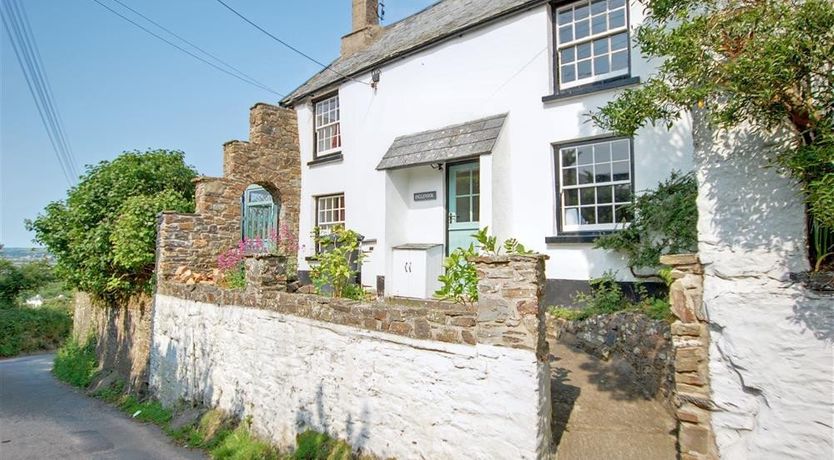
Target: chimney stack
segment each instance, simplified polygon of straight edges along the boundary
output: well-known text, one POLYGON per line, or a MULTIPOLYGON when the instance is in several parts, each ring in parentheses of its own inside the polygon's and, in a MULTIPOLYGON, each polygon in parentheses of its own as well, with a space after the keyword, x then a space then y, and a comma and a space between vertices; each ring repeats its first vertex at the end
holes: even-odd
POLYGON ((341 48, 341 56, 346 57, 365 48, 375 41, 382 29, 379 24, 378 9, 378 0, 352 0, 352 31, 348 34, 342 37, 341 48))

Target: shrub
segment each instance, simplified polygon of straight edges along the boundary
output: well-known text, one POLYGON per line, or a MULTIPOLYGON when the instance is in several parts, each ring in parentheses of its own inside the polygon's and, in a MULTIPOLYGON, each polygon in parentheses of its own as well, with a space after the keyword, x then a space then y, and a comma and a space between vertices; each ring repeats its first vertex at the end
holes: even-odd
POLYGON ((352 448, 347 442, 333 438, 326 434, 310 430, 308 430, 297 435, 297 446, 292 458, 294 460, 350 460, 356 457, 352 453, 352 448))
POLYGON ((0 357, 7 357, 40 350, 50 350, 59 346, 69 334, 72 327, 72 320, 68 310, 65 308, 44 306, 36 309, 21 307, 4 308, 0 309, 0 357))
POLYGON ((606 315, 624 311, 642 313, 656 320, 671 320, 670 304, 664 299, 650 296, 644 286, 638 284, 636 300, 631 300, 625 296, 620 285, 616 280, 613 273, 607 271, 603 276, 590 281, 591 293, 580 292, 575 295, 573 300, 582 306, 578 309, 574 309, 562 307, 551 307, 548 312, 553 316, 572 321, 580 321, 596 315, 606 315))
POLYGON ((251 431, 251 419, 246 419, 240 423, 237 428, 226 436, 221 443, 210 451, 211 457, 216 460, 245 460, 278 459, 278 455, 275 449, 269 444, 256 438, 251 431))
POLYGON ((156 221, 154 213, 169 206, 182 210, 193 207, 195 171, 184 163, 184 153, 179 151, 154 150, 145 152, 125 152, 112 161, 104 161, 95 166, 89 166, 77 185, 69 190, 66 200, 50 203, 34 221, 27 222, 27 227, 35 232, 36 240, 46 246, 56 259, 56 273, 72 287, 99 296, 127 295, 147 290, 152 280, 156 221))
POLYGON ((318 262, 311 268, 310 277, 317 293, 322 294, 329 289, 333 297, 344 297, 347 292, 355 297, 358 291, 346 287, 352 283, 358 272, 352 268, 352 264, 358 266, 365 256, 359 249, 359 234, 352 230, 346 229, 342 226, 335 226, 328 235, 322 235, 318 228, 314 230, 313 235, 316 244, 321 250, 317 256, 318 262))
POLYGON ((96 371, 97 366, 96 349, 96 343, 94 339, 90 338, 84 344, 80 343, 75 339, 71 338, 59 350, 54 362, 52 371, 55 376, 60 380, 71 385, 79 387, 85 387, 89 385, 96 371))
POLYGON ((659 259, 662 254, 697 252, 697 184, 693 173, 683 175, 674 171, 670 178, 658 184, 657 188, 636 196, 631 204, 625 205, 627 214, 633 216, 631 222, 616 232, 602 236, 596 240, 595 247, 612 250, 622 253, 627 257, 629 265, 636 277, 635 270, 645 268, 656 270, 660 264, 659 259))
POLYGON ((10 261, 0 257, 0 308, 10 308, 16 306, 22 295, 36 290, 48 284, 56 281, 52 268, 47 261, 37 261, 24 264, 20 266, 16 266, 10 261))

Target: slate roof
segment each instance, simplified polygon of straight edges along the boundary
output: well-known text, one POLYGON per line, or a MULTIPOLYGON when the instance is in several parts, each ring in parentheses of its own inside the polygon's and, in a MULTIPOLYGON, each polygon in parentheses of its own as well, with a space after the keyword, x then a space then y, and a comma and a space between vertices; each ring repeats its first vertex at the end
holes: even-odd
POLYGON ((491 153, 506 118, 507 114, 502 114, 437 129, 404 136, 397 137, 381 160, 376 169, 380 170, 446 162, 491 153))
POLYGON ((365 49, 344 58, 340 57, 333 61, 328 69, 323 69, 280 101, 283 106, 290 106, 305 96, 352 75, 370 70, 385 62, 459 33, 466 29, 514 12, 521 11, 532 6, 545 3, 547 0, 443 0, 415 14, 385 27, 377 40, 365 49))

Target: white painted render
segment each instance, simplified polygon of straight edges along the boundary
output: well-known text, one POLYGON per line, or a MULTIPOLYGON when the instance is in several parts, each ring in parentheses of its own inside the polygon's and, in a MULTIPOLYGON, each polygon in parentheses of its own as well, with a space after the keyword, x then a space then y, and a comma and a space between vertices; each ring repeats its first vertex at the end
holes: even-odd
POLYGON ((807 459, 833 458, 834 444, 834 296, 817 294, 790 280, 789 273, 809 270, 805 250, 805 216, 802 198, 795 184, 767 166, 777 144, 764 142, 744 129, 712 138, 713 132, 696 132, 696 160, 699 185, 699 255, 705 267, 704 304, 711 325, 710 372, 712 398, 718 409, 711 415, 720 457, 733 460, 786 458, 807 459))
POLYGON ((252 416, 253 429, 283 448, 295 447, 295 434, 310 427, 349 441, 352 446, 385 458, 412 459, 545 459, 550 445, 546 436, 538 439, 540 421, 550 419, 539 411, 540 399, 550 394, 548 364, 538 362, 533 351, 483 345, 470 346, 419 340, 316 321, 253 308, 212 305, 157 294, 153 315, 154 330, 150 362, 150 382, 152 390, 167 405, 182 399, 201 402, 241 416, 252 416))
MULTIPOLYGON (((621 257, 605 251, 591 249, 591 244, 545 244, 545 237, 556 235, 555 204, 557 198, 552 144, 606 134, 588 121, 586 114, 611 99, 618 91, 612 90, 544 104, 541 97, 552 94, 550 6, 540 6, 382 66, 378 88, 351 81, 339 86, 344 161, 307 167, 306 162, 313 159, 313 120, 310 100, 297 104, 303 166, 300 234, 307 248, 302 257, 312 255, 313 246, 308 237, 315 224, 314 195, 345 192, 347 226, 379 242, 363 268, 363 284, 374 286, 376 276, 385 274, 392 246, 404 243, 445 243, 445 172, 423 167, 386 172, 374 170, 395 137, 503 113, 509 114, 492 155, 481 156, 481 226, 488 225, 501 238, 515 237, 528 247, 550 255, 546 270, 547 278, 588 280, 610 269, 618 270, 621 279, 631 279, 621 257), (438 201, 415 204, 410 202, 412 191, 437 190, 438 201)), ((653 187, 673 170, 691 171, 691 140, 689 123, 685 120, 668 132, 664 127, 642 129, 634 139, 635 189, 642 190, 653 187)), ((632 49, 632 75, 644 78, 651 72, 651 67, 632 49)), ((630 13, 632 27, 640 22, 642 7, 632 2, 630 13)), ((357 80, 370 81, 370 75, 359 75, 357 80)), ((300 269, 308 269, 307 262, 300 260, 300 269)))

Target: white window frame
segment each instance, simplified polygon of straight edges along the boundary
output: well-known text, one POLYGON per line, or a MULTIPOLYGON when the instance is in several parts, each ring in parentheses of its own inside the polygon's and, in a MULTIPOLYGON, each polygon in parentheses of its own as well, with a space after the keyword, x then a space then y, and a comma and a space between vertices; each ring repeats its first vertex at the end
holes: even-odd
POLYGON ((314 156, 318 157, 337 153, 341 151, 341 146, 340 107, 339 94, 333 94, 335 95, 313 102, 314 122, 314 156), (322 138, 322 134, 326 131, 333 126, 335 134, 327 139, 329 140, 336 139, 338 145, 323 150, 319 149, 319 143, 322 138), (334 115, 336 119, 322 124, 323 113, 324 107, 328 105, 326 114, 334 115), (336 104, 331 106, 331 102, 336 104))
POLYGON ((555 147, 555 157, 558 188, 557 197, 558 229, 559 233, 576 233, 606 231, 611 231, 629 224, 617 219, 616 208, 620 206, 631 204, 634 191, 633 151, 633 143, 631 139, 626 137, 611 137, 560 145, 555 147), (571 209, 578 209, 580 217, 582 208, 595 208, 595 220, 599 220, 599 209, 606 205, 597 204, 596 188, 611 186, 611 207, 613 223, 597 224, 568 223, 566 210, 571 209), (595 146, 609 144, 608 152, 612 152, 611 146, 615 143, 627 146, 626 160, 615 160, 611 157, 606 161, 596 162, 595 146), (577 158, 573 166, 564 166, 563 155, 572 150, 576 153, 580 147, 591 148, 594 155, 592 162, 580 165, 577 158), (592 166, 593 176, 593 182, 579 185, 578 174, 580 166, 592 166), (614 180, 613 163, 627 163, 628 180, 614 180), (607 169, 611 176, 609 181, 603 181, 597 182, 597 165, 610 165, 607 169), (594 189, 595 201, 593 205, 586 205, 581 200, 582 189, 594 189), (619 185, 629 185, 629 194, 627 200, 617 200, 615 187, 619 185), (564 179, 566 169, 577 170, 577 180, 575 184, 566 185, 564 179), (576 204, 566 205, 566 191, 577 190, 578 200, 576 204))
MULTIPOLYGON (((608 6, 613 0, 607 0, 606 10, 603 14, 607 17, 610 12, 622 9, 624 14, 624 24, 618 27, 605 29, 606 31, 594 34, 592 28, 593 27, 591 5, 596 0, 584 0, 556 8, 553 16, 554 26, 554 38, 556 45, 556 63, 557 87, 562 90, 623 76, 630 74, 631 60, 631 50, 629 28, 629 0, 623 0, 623 6, 608 10, 608 6), (612 59, 611 45, 609 40, 607 54, 608 58, 609 72, 597 75, 593 75, 595 51, 594 46, 594 41, 603 38, 610 38, 621 33, 625 33, 627 41, 626 47, 627 63, 626 68, 611 71, 612 59), (578 45, 587 44, 591 45, 591 54, 589 60, 592 66, 592 76, 579 79, 578 66, 574 81, 563 82, 562 67, 562 51, 571 48, 578 49, 578 45), (575 39, 576 27, 576 20, 574 16, 569 23, 560 24, 560 13, 570 10, 574 11, 584 6, 588 8, 588 19, 589 35, 580 39, 575 39), (569 25, 572 30, 573 39, 564 43, 561 42, 560 29, 569 25)), ((578 57, 574 54, 574 64, 578 61, 578 57)), ((608 21, 606 17, 606 27, 608 27, 608 21)))
POLYGON ((330 229, 338 225, 344 225, 346 215, 345 198, 344 193, 319 196, 315 197, 315 208, 316 212, 315 217, 315 223, 323 235, 329 233, 330 229))

